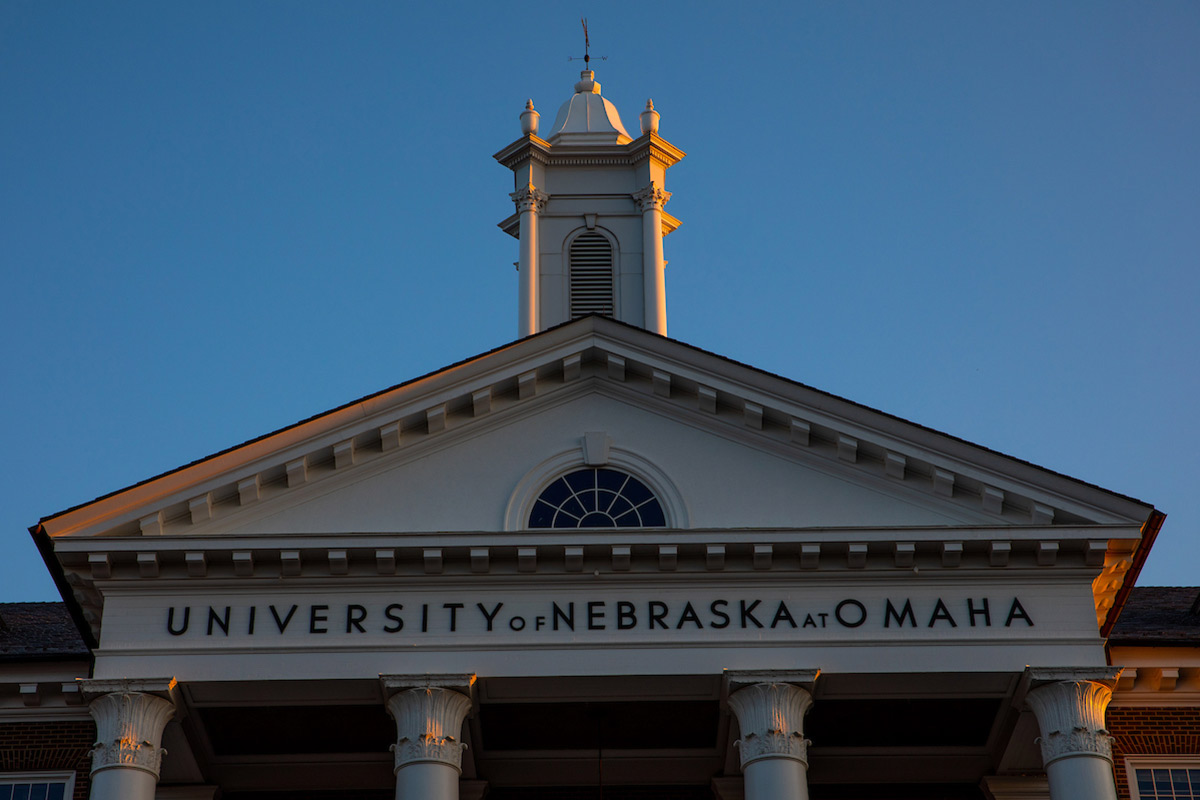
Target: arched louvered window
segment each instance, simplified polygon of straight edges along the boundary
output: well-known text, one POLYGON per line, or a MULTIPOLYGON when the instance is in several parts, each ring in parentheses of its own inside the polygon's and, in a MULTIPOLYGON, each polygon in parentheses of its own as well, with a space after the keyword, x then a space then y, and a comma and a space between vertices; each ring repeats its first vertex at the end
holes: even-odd
POLYGON ((571 243, 569 259, 570 312, 572 320, 590 313, 597 313, 612 316, 614 312, 614 290, 613 247, 607 238, 597 232, 590 231, 579 236, 571 243))

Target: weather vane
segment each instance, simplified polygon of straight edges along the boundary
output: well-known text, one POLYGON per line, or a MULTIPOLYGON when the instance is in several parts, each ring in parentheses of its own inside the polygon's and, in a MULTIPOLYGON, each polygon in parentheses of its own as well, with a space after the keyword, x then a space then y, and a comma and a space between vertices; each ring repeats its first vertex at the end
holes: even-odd
MULTIPOLYGON (((590 69, 590 43, 586 18, 581 18, 581 22, 583 29, 585 40, 585 54, 582 58, 585 62, 585 69, 590 69)), ((597 58, 602 61, 606 61, 608 56, 598 56, 597 58)), ((580 57, 569 57, 568 61, 580 60, 580 57)))

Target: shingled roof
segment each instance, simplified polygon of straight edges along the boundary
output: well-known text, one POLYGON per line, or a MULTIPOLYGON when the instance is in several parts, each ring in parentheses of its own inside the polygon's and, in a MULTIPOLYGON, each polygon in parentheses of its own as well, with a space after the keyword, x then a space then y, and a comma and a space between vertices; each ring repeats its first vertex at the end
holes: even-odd
POLYGON ((1117 645, 1200 645, 1200 587, 1134 587, 1109 637, 1109 643, 1117 645))
POLYGON ((0 603, 0 661, 86 658, 89 654, 88 648, 75 626, 64 603, 57 602, 0 603))

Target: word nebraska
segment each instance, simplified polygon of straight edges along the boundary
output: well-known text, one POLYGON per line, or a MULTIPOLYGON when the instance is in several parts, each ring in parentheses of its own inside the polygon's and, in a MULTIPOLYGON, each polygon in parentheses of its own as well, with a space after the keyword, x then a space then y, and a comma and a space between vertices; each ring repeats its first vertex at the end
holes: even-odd
MULTIPOLYGON (((420 604, 391 603, 380 609, 352 603, 344 606, 287 604, 245 607, 213 606, 198 610, 194 633, 209 636, 284 634, 289 631, 316 635, 332 633, 365 634, 371 631, 386 633, 493 633, 501 631, 594 631, 740 629, 860 628, 870 621, 878 628, 993 627, 993 608, 989 598, 968 598, 948 605, 940 596, 932 604, 915 607, 909 598, 894 603, 890 597, 870 611, 866 603, 854 598, 844 599, 829 611, 796 612, 784 601, 716 599, 710 602, 618 601, 550 602, 544 606, 521 602, 515 612, 503 602, 420 604)), ((997 606, 994 622, 1007 628, 1019 623, 1031 628, 1035 623, 1016 596, 997 606)), ((192 606, 169 607, 165 618, 168 634, 182 636, 192 627, 192 606)))

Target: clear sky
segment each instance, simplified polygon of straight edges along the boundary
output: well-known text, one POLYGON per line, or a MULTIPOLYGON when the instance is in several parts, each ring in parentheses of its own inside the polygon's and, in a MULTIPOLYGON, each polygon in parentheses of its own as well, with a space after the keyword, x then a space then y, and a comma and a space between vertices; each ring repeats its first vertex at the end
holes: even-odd
POLYGON ((25 529, 44 516, 515 338, 517 242, 495 228, 511 211, 511 175, 490 156, 519 135, 518 113, 530 97, 549 123, 579 76, 580 12, 589 15, 598 79, 632 131, 648 96, 662 113, 661 134, 689 154, 667 177, 680 229, 665 240, 671 336, 1151 503, 1169 515, 1140 583, 1200 585, 1200 358, 1200 5, 1194 2, 879 2, 530 5, 354 2, 55 3, 9 0, 0 4, 0 377, 6 457, 0 470, 0 601, 57 598, 25 529))

